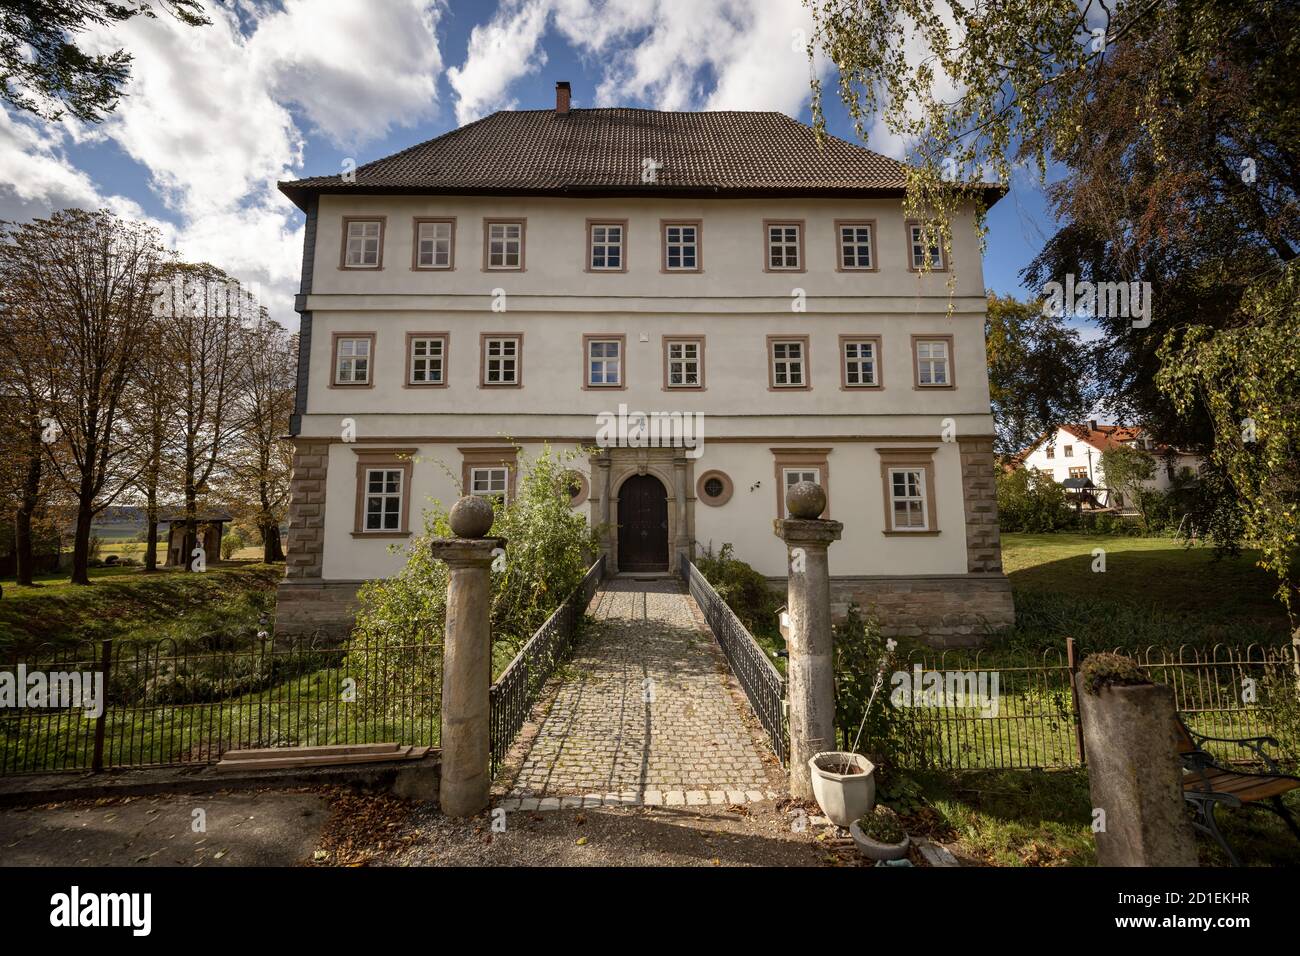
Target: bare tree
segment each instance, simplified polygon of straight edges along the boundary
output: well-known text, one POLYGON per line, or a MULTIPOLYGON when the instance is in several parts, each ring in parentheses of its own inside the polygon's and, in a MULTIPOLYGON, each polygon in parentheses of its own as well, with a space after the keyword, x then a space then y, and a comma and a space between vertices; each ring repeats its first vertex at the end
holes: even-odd
POLYGON ((121 220, 105 210, 94 212, 70 209, 21 225, 4 225, 3 278, 7 317, 25 326, 31 334, 20 360, 32 365, 40 395, 49 402, 49 415, 57 428, 57 442, 47 443, 47 463, 76 499, 76 515, 71 582, 87 585, 91 525, 95 515, 111 504, 136 475, 127 466, 130 441, 122 417, 122 400, 150 326, 153 288, 167 257, 156 230, 144 224, 121 220))
POLYGON ((283 439, 287 432, 294 403, 297 339, 282 326, 264 316, 242 334, 242 351, 246 357, 235 402, 239 417, 237 433, 227 458, 230 483, 228 495, 234 510, 247 510, 259 531, 263 546, 263 560, 267 563, 284 560, 279 527, 288 503, 292 450, 283 439))
POLYGON ((167 430, 166 451, 175 467, 184 500, 185 531, 183 547, 187 569, 193 570, 196 558, 198 499, 207 494, 224 452, 238 430, 239 416, 232 402, 244 359, 241 348, 241 328, 249 306, 249 297, 230 276, 210 264, 180 264, 173 269, 159 320, 175 392, 171 423, 167 430))

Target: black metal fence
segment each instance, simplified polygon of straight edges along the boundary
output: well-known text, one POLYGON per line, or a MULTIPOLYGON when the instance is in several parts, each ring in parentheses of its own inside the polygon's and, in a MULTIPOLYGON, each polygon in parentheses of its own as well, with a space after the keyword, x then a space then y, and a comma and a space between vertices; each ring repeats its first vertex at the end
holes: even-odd
POLYGON ((742 687, 756 716, 767 732, 773 749, 783 767, 788 758, 788 736, 786 722, 786 681, 770 660, 763 649, 686 555, 681 555, 679 573, 712 630, 732 670, 742 687))
POLYGON ((10 685, 17 695, 0 708, 0 774, 166 766, 214 763, 229 749, 396 741, 404 745, 438 745, 441 693, 441 638, 416 639, 355 638, 345 643, 314 638, 289 641, 250 637, 244 646, 211 648, 168 640, 80 643, 64 647, 42 646, 22 662, 0 663, 0 688, 10 685))
POLYGON ((577 588, 551 615, 525 644, 490 688, 490 743, 491 771, 494 775, 523 725, 543 686, 555 670, 570 654, 586 609, 604 575, 605 556, 601 555, 590 568, 577 588))
MULTIPOLYGON (((884 705, 897 707, 892 744, 899 765, 920 768, 976 769, 1057 768, 1081 766, 1083 761, 1078 705, 1072 684, 1079 662, 1072 640, 1064 649, 913 652, 898 665, 884 705)), ((1237 646, 1218 644, 1211 646, 1149 647, 1139 650, 1115 649, 1142 667, 1154 681, 1173 687, 1176 707, 1193 730, 1210 736, 1232 738, 1271 736, 1278 740, 1280 756, 1293 765, 1300 762, 1300 662, 1294 644, 1237 646)), ((1223 760, 1239 761, 1252 755, 1230 745, 1216 745, 1223 760)))

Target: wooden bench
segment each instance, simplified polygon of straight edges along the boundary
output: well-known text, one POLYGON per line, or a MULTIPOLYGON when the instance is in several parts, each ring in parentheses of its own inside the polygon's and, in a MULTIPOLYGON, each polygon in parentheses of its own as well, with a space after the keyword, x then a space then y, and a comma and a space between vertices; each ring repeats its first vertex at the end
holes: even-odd
POLYGON ((1185 800, 1195 808, 1194 827, 1214 838, 1228 856, 1233 866, 1242 866, 1241 861, 1219 830, 1214 812, 1219 805, 1237 808, 1256 803, 1277 813, 1296 837, 1300 840, 1300 829, 1282 799, 1282 795, 1300 787, 1300 778, 1279 773, 1277 763, 1263 748, 1264 743, 1278 748, 1278 740, 1267 736, 1235 739, 1209 737, 1192 731, 1177 714, 1175 718, 1179 753, 1184 769, 1183 785, 1185 800), (1266 774, 1244 772, 1223 767, 1201 745, 1206 742, 1231 743, 1253 751, 1263 762, 1270 772, 1266 774))

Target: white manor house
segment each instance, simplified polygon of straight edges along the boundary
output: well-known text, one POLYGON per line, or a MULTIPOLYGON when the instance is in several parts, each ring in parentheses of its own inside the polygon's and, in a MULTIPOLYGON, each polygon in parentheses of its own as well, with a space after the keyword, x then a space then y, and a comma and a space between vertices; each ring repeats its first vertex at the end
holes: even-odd
POLYGON ((812 479, 828 490, 827 517, 844 522, 843 538, 829 549, 835 609, 873 606, 890 632, 958 644, 1013 621, 1012 596, 1001 566, 984 338, 985 293, 972 209, 961 211, 950 255, 923 242, 920 227, 903 216, 904 166, 833 136, 819 146, 812 129, 779 113, 570 109, 568 84, 558 84, 555 110, 502 111, 344 175, 281 182, 280 189, 305 212, 298 389, 291 431, 295 451, 286 578, 279 592, 278 626, 283 632, 347 628, 360 583, 397 572, 429 500, 449 504, 463 493, 511 495, 518 463, 542 449, 593 449, 612 415, 664 412, 702 432, 683 447, 607 447, 583 454, 571 504, 601 526, 609 573, 676 571, 678 556, 726 544, 778 585, 785 580, 787 550, 773 530, 788 484, 812 479))

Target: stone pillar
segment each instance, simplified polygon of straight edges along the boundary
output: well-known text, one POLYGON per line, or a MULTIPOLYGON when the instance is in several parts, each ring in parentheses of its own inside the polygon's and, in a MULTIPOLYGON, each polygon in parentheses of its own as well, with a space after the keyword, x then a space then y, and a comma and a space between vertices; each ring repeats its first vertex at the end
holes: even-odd
POLYGON ((1181 764, 1177 754, 1173 689, 1157 684, 1105 685, 1094 695, 1082 673, 1076 676, 1093 813, 1104 810, 1104 828, 1094 832, 1098 866, 1193 867, 1198 863, 1190 817, 1184 801, 1181 764))
POLYGON ((505 547, 505 539, 484 537, 492 522, 492 505, 486 499, 469 496, 461 498, 452 509, 448 519, 457 538, 437 539, 431 543, 432 555, 448 564, 449 573, 444 645, 441 730, 440 810, 450 816, 472 816, 488 808, 490 786, 490 723, 491 643, 490 620, 491 600, 490 569, 495 549, 505 547))
POLYGON ((599 490, 600 499, 598 521, 602 528, 601 535, 601 550, 606 559, 607 574, 612 574, 614 569, 613 560, 613 537, 614 530, 611 523, 611 460, 607 451, 602 451, 593 456, 595 467, 593 474, 593 486, 599 490))
POLYGON ((786 542, 788 550, 788 611, 789 621, 787 687, 789 701, 790 767, 790 796, 804 800, 814 800, 808 761, 818 752, 835 750, 834 648, 831 619, 828 546, 841 537, 843 523, 817 518, 825 510, 826 498, 822 487, 810 482, 799 482, 787 493, 787 507, 794 517, 775 521, 775 532, 786 542))
POLYGON ((690 554, 690 537, 688 532, 687 507, 688 488, 687 483, 687 460, 683 455, 673 458, 674 495, 676 499, 676 531, 673 558, 670 567, 670 573, 677 574, 681 554, 690 554))

